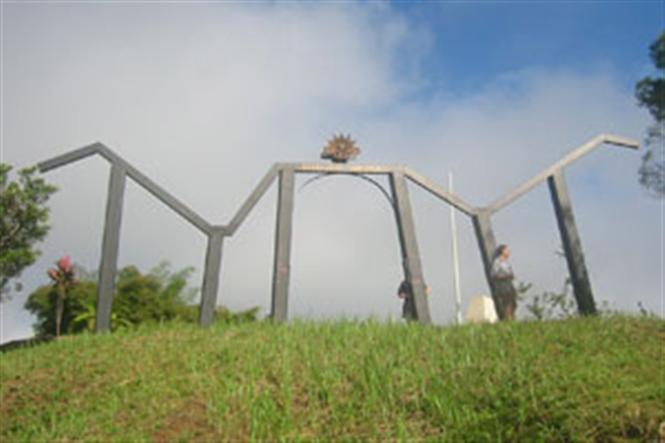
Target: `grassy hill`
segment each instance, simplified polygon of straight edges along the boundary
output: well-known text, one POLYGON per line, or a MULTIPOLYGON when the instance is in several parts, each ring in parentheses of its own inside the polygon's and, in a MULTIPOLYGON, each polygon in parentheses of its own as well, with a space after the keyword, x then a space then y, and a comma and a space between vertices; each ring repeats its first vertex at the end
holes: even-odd
POLYGON ((454 441, 600 441, 623 440, 654 441, 665 418, 665 320, 615 317, 438 328, 415 325, 342 322, 272 324, 268 322, 214 326, 206 331, 193 325, 169 324, 100 336, 84 335, 2 354, 0 365, 0 440, 5 441, 103 440, 111 439, 169 441, 207 440, 342 439, 409 439, 424 438, 454 441))

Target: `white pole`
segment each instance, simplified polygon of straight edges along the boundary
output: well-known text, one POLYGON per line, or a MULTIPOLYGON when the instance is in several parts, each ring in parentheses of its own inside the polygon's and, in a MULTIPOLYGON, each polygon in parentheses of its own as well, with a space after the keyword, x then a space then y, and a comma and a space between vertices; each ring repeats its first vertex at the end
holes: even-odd
MULTIPOLYGON (((462 324, 461 300, 461 296, 459 272, 459 264, 456 229, 455 214, 455 209, 451 204, 450 209, 450 220, 452 243, 453 274, 454 289, 455 295, 456 315, 457 325, 462 324)), ((453 174, 449 173, 448 179, 449 183, 449 189, 450 193, 453 193, 453 174)))

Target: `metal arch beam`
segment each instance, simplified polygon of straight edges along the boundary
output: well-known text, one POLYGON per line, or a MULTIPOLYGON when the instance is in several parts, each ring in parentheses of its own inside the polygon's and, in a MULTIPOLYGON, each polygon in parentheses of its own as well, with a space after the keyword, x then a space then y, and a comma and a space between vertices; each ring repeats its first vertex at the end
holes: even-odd
POLYGON ((283 171, 287 170, 296 173, 347 174, 355 175, 362 174, 387 174, 395 170, 401 170, 400 166, 355 165, 341 164, 308 163, 275 163, 264 176, 227 225, 227 235, 232 236, 244 221, 258 202, 267 191, 277 176, 283 171))
MULTIPOLYGON (((358 178, 364 180, 368 182, 378 189, 386 199, 393 208, 394 206, 394 202, 392 198, 388 192, 383 188, 381 184, 372 178, 364 174, 352 174, 352 177, 358 178)), ((312 177, 303 183, 298 189, 299 192, 301 190, 311 183, 315 181, 333 176, 333 173, 327 172, 329 173, 321 173, 312 177)))
POLYGON ((292 169, 296 172, 307 173, 333 174, 374 175, 383 174, 402 173, 410 180, 425 190, 461 211, 469 216, 473 216, 478 210, 460 198, 446 190, 442 187, 426 177, 410 168, 398 165, 360 165, 338 164, 306 163, 293 163, 291 164, 278 164, 278 167, 282 168, 286 167, 292 169))
POLYGON ((473 207, 431 180, 408 167, 404 167, 404 172, 406 177, 416 184, 436 197, 455 207, 455 208, 469 216, 475 215, 478 211, 478 209, 473 207))
POLYGON ((368 176, 363 174, 358 174, 360 175, 356 175, 356 177, 366 181, 368 182, 377 188, 382 194, 393 208, 394 208, 395 204, 394 200, 392 199, 390 195, 381 184, 372 178, 368 176))
POLYGON ((589 153, 593 151, 603 144, 613 145, 628 148, 635 149, 639 149, 639 142, 619 136, 604 134, 600 134, 573 150, 558 161, 552 165, 524 183, 488 205, 488 209, 493 213, 505 207, 567 166, 589 153))
POLYGON ((330 177, 333 175, 330 173, 320 173, 306 180, 302 185, 298 187, 298 191, 300 191, 308 185, 313 182, 321 179, 330 177))

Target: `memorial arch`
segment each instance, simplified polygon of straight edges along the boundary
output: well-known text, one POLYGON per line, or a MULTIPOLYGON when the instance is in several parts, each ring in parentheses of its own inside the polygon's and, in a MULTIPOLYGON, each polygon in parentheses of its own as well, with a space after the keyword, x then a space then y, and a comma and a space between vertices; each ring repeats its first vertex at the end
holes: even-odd
POLYGON ((218 295, 223 243, 226 238, 233 235, 273 183, 277 181, 278 191, 271 301, 271 316, 276 321, 285 321, 288 316, 288 301, 295 192, 295 178, 297 174, 326 176, 337 175, 353 175, 375 183, 373 176, 388 177, 389 191, 380 187, 391 204, 396 223, 405 279, 410 281, 413 288, 417 319, 424 324, 431 321, 411 204, 407 182, 411 182, 469 217, 473 223, 489 289, 495 297, 490 271, 496 242, 491 223, 492 215, 545 181, 548 183, 579 312, 583 314, 594 314, 596 310, 581 243, 563 173, 565 167, 604 144, 614 145, 636 149, 639 143, 620 137, 602 134, 595 137, 572 151, 562 159, 505 195, 486 206, 475 207, 409 167, 398 165, 371 165, 330 163, 277 163, 270 168, 235 214, 228 224, 213 224, 203 218, 102 143, 95 143, 39 163, 38 168, 43 173, 93 155, 100 155, 110 163, 111 168, 108 189, 97 294, 96 332, 109 330, 117 264, 125 185, 128 177, 193 225, 207 237, 207 245, 200 306, 199 321, 202 326, 208 326, 212 321, 218 295))

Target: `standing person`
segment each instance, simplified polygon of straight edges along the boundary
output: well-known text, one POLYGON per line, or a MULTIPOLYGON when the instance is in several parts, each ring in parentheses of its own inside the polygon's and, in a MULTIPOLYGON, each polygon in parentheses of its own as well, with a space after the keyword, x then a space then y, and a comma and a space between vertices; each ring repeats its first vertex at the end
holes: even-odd
MULTIPOLYGON (((398 297, 403 300, 402 313, 402 318, 408 321, 417 320, 417 314, 414 297, 412 285, 408 280, 403 280, 400 285, 397 292, 398 297)), ((429 295, 430 289, 427 285, 425 288, 425 295, 429 295)))
POLYGON ((514 314, 516 309, 517 293, 513 285, 514 275, 512 268, 508 261, 510 255, 510 251, 507 245, 503 244, 497 247, 494 256, 491 273, 492 278, 498 303, 497 310, 501 312, 504 320, 509 320, 514 319, 514 314))
POLYGON ((399 286, 398 291, 398 297, 403 300, 402 313, 402 318, 407 321, 416 320, 417 316, 415 307, 415 303, 413 295, 412 284, 407 280, 403 280, 399 286))

